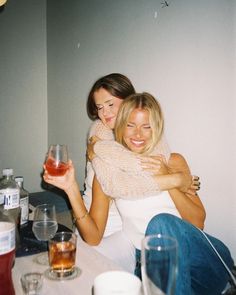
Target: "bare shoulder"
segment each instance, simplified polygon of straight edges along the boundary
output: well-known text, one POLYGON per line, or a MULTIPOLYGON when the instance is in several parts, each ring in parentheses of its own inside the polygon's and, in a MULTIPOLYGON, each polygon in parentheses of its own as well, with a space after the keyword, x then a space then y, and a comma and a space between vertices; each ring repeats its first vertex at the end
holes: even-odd
POLYGON ((184 156, 179 153, 171 153, 169 160, 169 163, 171 161, 186 162, 187 163, 184 157, 184 156))
POLYGON ((182 155, 179 153, 171 153, 168 163, 168 166, 172 168, 178 167, 181 170, 189 169, 189 167, 186 160, 183 155, 182 155))

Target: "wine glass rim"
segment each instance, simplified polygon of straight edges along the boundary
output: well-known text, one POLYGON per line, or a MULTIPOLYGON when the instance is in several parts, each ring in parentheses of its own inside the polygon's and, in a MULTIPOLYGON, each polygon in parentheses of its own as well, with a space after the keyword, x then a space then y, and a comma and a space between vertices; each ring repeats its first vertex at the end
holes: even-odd
POLYGON ((57 232, 55 235, 69 234, 72 235, 77 236, 77 234, 71 231, 59 231, 61 232, 57 232))
POLYGON ((67 144, 51 144, 49 145, 50 149, 52 147, 66 147, 67 149, 67 144))
MULTIPOLYGON (((35 207, 33 211, 34 212, 34 216, 33 221, 37 221, 42 219, 37 215, 48 213, 46 212, 51 212, 51 213, 53 216, 52 220, 56 221, 56 208, 55 204, 42 203, 44 204, 40 204, 36 206, 35 207)), ((44 220, 49 220, 52 218, 47 218, 44 220)))
POLYGON ((34 207, 36 208, 34 209, 39 208, 50 207, 54 207, 55 209, 55 204, 43 203, 44 204, 40 204, 34 207))
POLYGON ((61 232, 56 232, 54 236, 51 238, 50 238, 49 242, 54 243, 63 242, 67 242, 68 240, 67 241, 68 237, 70 240, 71 238, 75 240, 76 242, 77 240, 77 234, 73 232, 69 231, 59 231, 61 232), (61 241, 57 240, 58 238, 60 239, 61 237, 61 241))
POLYGON ((152 234, 144 237, 142 241, 142 245, 144 249, 156 249, 160 251, 164 249, 173 249, 177 248, 178 244, 176 239, 173 237, 167 235, 157 234, 152 234), (156 239, 157 241, 163 239, 168 242, 168 244, 158 245, 150 245, 149 242, 152 239, 156 239))

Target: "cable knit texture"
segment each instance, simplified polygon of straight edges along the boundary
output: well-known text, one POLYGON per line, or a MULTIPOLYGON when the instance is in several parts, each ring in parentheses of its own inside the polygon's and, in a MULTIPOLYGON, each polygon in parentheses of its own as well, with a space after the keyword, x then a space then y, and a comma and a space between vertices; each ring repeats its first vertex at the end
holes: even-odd
MULTIPOLYGON (((128 150, 120 144, 114 141, 114 136, 112 131, 99 120, 96 120, 90 128, 89 138, 94 135, 103 140, 97 142, 94 146, 94 150, 97 156, 91 161, 97 178, 105 194, 106 194, 113 198, 132 199, 143 198, 151 196, 160 191, 157 181, 154 178, 150 173, 142 169, 139 158, 132 152, 128 150)), ((162 138, 152 153, 152 155, 156 155, 160 154, 164 155, 167 161, 168 161, 170 154, 170 149, 164 137, 162 138)))

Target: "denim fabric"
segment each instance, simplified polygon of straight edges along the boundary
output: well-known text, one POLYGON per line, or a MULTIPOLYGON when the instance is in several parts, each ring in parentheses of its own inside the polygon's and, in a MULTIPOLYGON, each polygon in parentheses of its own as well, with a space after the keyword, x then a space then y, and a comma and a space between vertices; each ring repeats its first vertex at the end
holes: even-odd
MULTIPOLYGON (((191 224, 175 216, 163 213, 152 218, 147 227, 145 235, 158 234, 167 235, 175 238, 178 243, 178 270, 175 295, 220 295, 229 280, 229 276, 222 263, 202 233, 195 227, 191 224)), ((227 247, 219 240, 209 235, 207 236, 224 260, 230 270, 233 268, 233 261, 227 247)), ((136 250, 136 261, 137 259, 135 274, 141 278, 140 263, 140 250, 136 250)))

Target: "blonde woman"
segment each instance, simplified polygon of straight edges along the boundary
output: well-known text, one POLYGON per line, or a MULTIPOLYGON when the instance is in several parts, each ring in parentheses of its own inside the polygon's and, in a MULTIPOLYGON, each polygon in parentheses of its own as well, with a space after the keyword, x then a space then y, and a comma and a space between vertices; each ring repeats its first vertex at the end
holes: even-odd
MULTIPOLYGON (((228 274, 203 234, 200 230, 204 228, 205 210, 199 196, 182 192, 177 188, 173 188, 166 191, 160 191, 148 197, 140 196, 131 199, 114 197, 115 202, 122 217, 123 225, 123 233, 136 249, 136 257, 138 263, 140 254, 141 240, 145 235, 160 233, 174 237, 177 241, 179 246, 178 256, 179 266, 175 295, 193 294, 198 295, 213 295, 220 294, 228 281, 228 274)), ((159 103, 149 93, 133 94, 123 102, 117 116, 115 130, 116 139, 124 148, 143 158, 142 164, 149 170, 156 171, 157 177, 165 177, 168 173, 168 165, 175 167, 181 165, 189 169, 185 160, 180 154, 172 154, 166 166, 164 162, 160 169, 156 162, 162 160, 151 155, 162 134, 163 117, 159 103)), ((95 175, 93 182, 93 197, 90 212, 87 211, 80 194, 80 187, 76 181, 74 169, 71 161, 70 168, 64 177, 52 177, 45 171, 44 177, 45 181, 64 189, 68 196, 77 219, 77 224, 80 232, 85 241, 91 245, 97 245, 102 240, 108 216, 110 200, 113 196, 106 195, 103 190, 95 175)), ((222 242, 211 236, 207 235, 210 241, 217 249, 230 269, 232 269, 233 261, 227 248, 222 242)), ((139 271, 137 262, 136 275, 139 271)))

